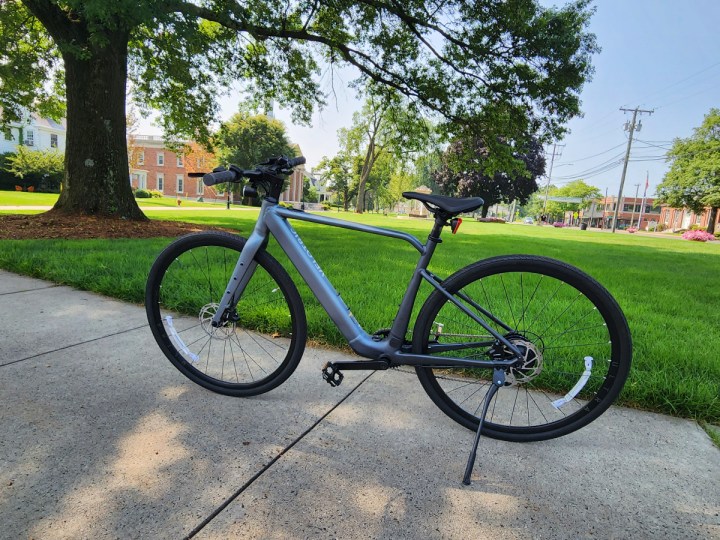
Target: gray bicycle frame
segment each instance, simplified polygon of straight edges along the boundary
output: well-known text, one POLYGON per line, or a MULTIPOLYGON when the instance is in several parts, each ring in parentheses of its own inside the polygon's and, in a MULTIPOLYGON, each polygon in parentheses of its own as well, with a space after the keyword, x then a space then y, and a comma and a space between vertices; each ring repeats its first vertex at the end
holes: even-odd
MULTIPOLYGON (((434 356, 408 352, 402 348, 417 294, 423 278, 490 333, 494 338, 488 342, 466 344, 429 346, 430 351, 441 352, 491 344, 496 340, 500 341, 518 357, 522 356, 515 346, 489 326, 489 324, 443 288, 440 280, 426 270, 439 240, 430 236, 425 245, 412 235, 398 231, 350 222, 279 207, 276 202, 264 200, 254 229, 243 248, 220 304, 213 318, 213 325, 221 325, 223 315, 236 304, 256 267, 255 255, 266 246, 270 235, 274 237, 323 307, 355 353, 365 358, 388 361, 391 366, 406 365, 433 367, 475 367, 498 368, 512 365, 516 360, 483 360, 434 356), (413 246, 421 254, 387 338, 376 340, 362 328, 291 225, 288 219, 293 219, 404 240, 413 246)), ((511 329, 469 298, 459 293, 460 298, 475 309, 507 330, 511 329)))

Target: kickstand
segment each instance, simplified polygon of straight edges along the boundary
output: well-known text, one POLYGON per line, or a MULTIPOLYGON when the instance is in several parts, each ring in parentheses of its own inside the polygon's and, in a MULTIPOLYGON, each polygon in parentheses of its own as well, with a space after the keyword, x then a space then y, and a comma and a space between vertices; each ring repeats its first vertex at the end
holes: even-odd
POLYGON ((495 368, 493 375, 493 380, 491 385, 486 394, 480 419, 474 442, 467 464, 463 481, 463 485, 471 485, 470 479, 476 458, 477 450, 483 426, 490 403, 499 388, 505 385, 505 374, 504 370, 495 368))

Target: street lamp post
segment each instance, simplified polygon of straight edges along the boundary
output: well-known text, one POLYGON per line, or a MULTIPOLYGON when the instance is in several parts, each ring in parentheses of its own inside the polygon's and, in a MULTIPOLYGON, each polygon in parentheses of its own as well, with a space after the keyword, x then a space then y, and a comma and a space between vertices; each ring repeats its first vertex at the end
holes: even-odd
POLYGON ((636 185, 636 193, 633 204, 631 218, 630 226, 632 229, 634 221, 635 206, 637 199, 639 191, 639 187, 640 183, 634 185, 636 185))

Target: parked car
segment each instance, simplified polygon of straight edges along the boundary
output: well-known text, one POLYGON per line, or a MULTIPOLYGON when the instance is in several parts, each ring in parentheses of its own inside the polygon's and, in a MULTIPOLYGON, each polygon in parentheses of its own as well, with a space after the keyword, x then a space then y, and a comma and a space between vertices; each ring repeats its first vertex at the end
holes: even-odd
POLYGON ((534 220, 533 218, 528 216, 523 219, 523 223, 526 224, 531 224, 531 226, 534 222, 534 220))

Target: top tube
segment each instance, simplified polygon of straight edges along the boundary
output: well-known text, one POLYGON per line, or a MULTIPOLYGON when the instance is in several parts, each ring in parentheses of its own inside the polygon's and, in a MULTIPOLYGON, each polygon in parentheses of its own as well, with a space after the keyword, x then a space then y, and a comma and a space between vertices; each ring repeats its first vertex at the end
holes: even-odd
POLYGON ((425 246, 415 237, 407 233, 395 230, 367 225, 334 218, 310 214, 303 211, 285 208, 278 206, 273 210, 280 216, 287 219, 293 219, 342 228, 404 240, 409 243, 422 254, 425 252, 425 246))

